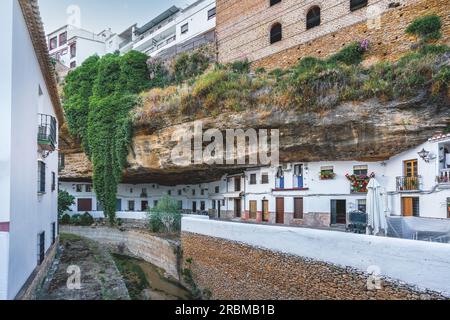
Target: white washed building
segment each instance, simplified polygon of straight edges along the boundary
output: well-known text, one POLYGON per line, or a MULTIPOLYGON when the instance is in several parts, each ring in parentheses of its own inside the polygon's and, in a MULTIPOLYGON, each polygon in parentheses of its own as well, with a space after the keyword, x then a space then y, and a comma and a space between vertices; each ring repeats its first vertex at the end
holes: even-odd
POLYGON ((98 34, 70 25, 66 25, 47 35, 47 40, 50 57, 60 62, 67 67, 72 69, 80 65, 89 57, 95 54, 102 56, 106 54, 106 44, 114 35, 110 29, 105 30, 98 34))
POLYGON ((47 40, 50 57, 72 69, 80 65, 89 57, 96 54, 101 57, 106 54, 118 52, 124 54, 131 50, 143 52, 154 58, 161 55, 171 57, 178 53, 195 49, 201 45, 215 41, 216 11, 215 0, 199 0, 183 9, 173 6, 139 28, 135 24, 118 34, 107 29, 97 34, 87 30, 70 25, 66 25, 54 31, 47 35, 47 40))
POLYGON ((143 26, 136 29, 136 38, 132 49, 147 53, 149 56, 154 57, 170 49, 177 52, 186 51, 198 46, 207 41, 202 36, 215 31, 216 22, 216 7, 215 0, 200 0, 195 2, 183 9, 173 6, 156 17, 143 26))
POLYGON ((387 216, 398 216, 446 219, 450 218, 450 136, 438 136, 417 147, 382 162, 334 161, 286 164, 279 168, 264 168, 246 171, 242 177, 231 177, 228 205, 228 216, 241 217, 245 220, 293 225, 303 225, 319 227, 328 227, 332 225, 348 223, 348 212, 357 210, 365 211, 366 203, 366 190, 353 187, 347 175, 374 175, 383 188, 385 196, 385 205, 387 216))
MULTIPOLYGON (((168 194, 180 201, 180 208, 189 213, 194 212, 207 211, 216 218, 242 220, 264 223, 320 227, 329 227, 335 225, 346 225, 348 221, 348 213, 356 210, 365 211, 367 194, 363 186, 361 176, 374 176, 382 186, 385 197, 385 208, 388 216, 397 216, 446 219, 450 218, 450 135, 436 137, 419 146, 385 161, 373 162, 349 161, 334 161, 284 164, 280 167, 271 167, 246 170, 241 174, 224 176, 220 181, 198 185, 170 187, 149 184, 131 185, 119 185, 118 208, 120 218, 133 218, 146 216, 139 212, 153 206, 163 195, 168 194), (347 175, 356 179, 358 187, 353 186, 347 175)), ((60 187, 67 190, 77 198, 77 204, 72 208, 74 212, 99 211, 91 185, 65 182, 60 187), (85 193, 86 185, 89 192, 85 193)))
MULTIPOLYGON (((118 192, 116 205, 117 217, 128 219, 145 219, 148 208, 154 208, 164 196, 169 196, 178 202, 180 209, 187 213, 202 213, 207 214, 208 210, 212 209, 214 205, 210 199, 210 188, 215 184, 182 185, 170 187, 153 183, 135 185, 131 184, 120 184, 118 188, 118 192)), ((71 208, 73 214, 82 214, 86 212, 90 213, 96 218, 104 218, 103 210, 96 196, 91 183, 84 183, 60 182, 60 189, 67 191, 76 198, 75 203, 71 208)))
POLYGON ((56 150, 58 138, 58 125, 63 119, 53 71, 47 51, 44 33, 36 0, 2 0, 0 4, 0 38, 3 46, 0 52, 0 94, 2 98, 0 113, 0 275, 0 299, 15 299, 31 280, 44 262, 57 237, 57 205, 58 155, 56 150))

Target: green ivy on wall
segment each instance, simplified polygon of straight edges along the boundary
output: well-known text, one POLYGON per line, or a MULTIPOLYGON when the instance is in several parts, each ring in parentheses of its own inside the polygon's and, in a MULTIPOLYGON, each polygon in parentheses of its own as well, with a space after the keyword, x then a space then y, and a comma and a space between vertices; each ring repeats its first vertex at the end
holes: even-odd
POLYGON ((96 56, 91 57, 67 76, 64 91, 64 108, 70 133, 80 138, 84 149, 93 164, 93 182, 96 194, 111 224, 115 223, 117 187, 121 180, 123 170, 127 163, 128 150, 132 136, 132 125, 130 112, 139 102, 138 93, 150 87, 149 74, 146 62, 148 58, 144 53, 132 51, 124 55, 110 54, 100 58, 96 56))

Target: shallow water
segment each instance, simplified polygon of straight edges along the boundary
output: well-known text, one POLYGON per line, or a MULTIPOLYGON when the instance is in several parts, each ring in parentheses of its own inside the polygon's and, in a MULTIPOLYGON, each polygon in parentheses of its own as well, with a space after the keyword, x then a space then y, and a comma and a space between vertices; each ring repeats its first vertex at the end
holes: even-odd
POLYGON ((148 282, 153 290, 159 291, 169 296, 177 298, 183 300, 187 300, 191 298, 190 292, 179 284, 172 280, 165 278, 161 275, 161 271, 155 266, 145 261, 141 261, 137 263, 141 268, 146 276, 148 282))
POLYGON ((142 289, 141 294, 138 295, 140 299, 147 300, 188 300, 192 298, 191 293, 178 282, 177 280, 164 277, 164 271, 150 263, 146 262, 146 261, 123 255, 113 254, 115 260, 122 264, 126 264, 127 271, 121 270, 124 279, 132 277, 134 279, 139 278, 139 274, 144 275, 147 283, 143 285, 142 280, 139 289, 135 281, 126 281, 129 291, 135 292, 142 289))

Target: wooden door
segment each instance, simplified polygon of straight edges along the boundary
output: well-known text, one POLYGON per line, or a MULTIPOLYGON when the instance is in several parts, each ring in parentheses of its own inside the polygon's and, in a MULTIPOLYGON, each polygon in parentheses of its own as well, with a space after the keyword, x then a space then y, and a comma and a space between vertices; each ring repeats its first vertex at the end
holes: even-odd
POLYGON ((284 217, 285 213, 284 202, 284 198, 277 198, 276 201, 276 223, 279 224, 284 224, 284 217))
POLYGON ((77 208, 78 212, 88 212, 92 211, 92 199, 78 199, 77 204, 77 208))
POLYGON ((250 216, 249 218, 253 220, 256 220, 257 218, 257 201, 250 201, 250 216))
POLYGON ((304 207, 303 198, 294 198, 294 219, 303 219, 304 215, 304 207))
POLYGON ((193 213, 197 212, 197 203, 194 201, 192 204, 192 211, 193 213))
POLYGON ((413 198, 407 197, 409 198, 402 198, 402 215, 405 217, 411 217, 414 215, 413 198))
POLYGON ((269 220, 269 201, 267 200, 263 200, 262 203, 262 218, 264 222, 268 222, 269 220))
POLYGON ((241 199, 235 199, 234 207, 235 215, 236 218, 241 218, 242 212, 241 213, 242 208, 241 203, 241 199))
POLYGON ((141 211, 147 211, 149 206, 148 205, 148 201, 142 201, 141 204, 141 211))

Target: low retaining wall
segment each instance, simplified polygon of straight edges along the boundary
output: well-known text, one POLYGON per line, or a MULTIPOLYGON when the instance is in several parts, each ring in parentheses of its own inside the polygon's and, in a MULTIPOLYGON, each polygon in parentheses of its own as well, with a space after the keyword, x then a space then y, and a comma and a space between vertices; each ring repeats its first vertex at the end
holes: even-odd
POLYGON ((144 231, 136 230, 121 231, 117 229, 102 227, 87 227, 65 226, 61 226, 61 232, 73 234, 87 238, 104 244, 117 245, 125 245, 128 250, 134 255, 156 266, 165 270, 167 274, 178 280, 180 279, 179 272, 179 245, 177 242, 154 236, 144 231))
POLYGON ((182 225, 182 245, 185 259, 193 258, 193 272, 200 287, 211 290, 214 298, 225 299, 238 299, 242 298, 257 299, 269 298, 290 299, 426 299, 450 296, 450 245, 443 244, 359 235, 333 231, 245 224, 229 222, 198 220, 184 217, 182 225), (368 290, 367 283, 369 277, 368 272, 377 272, 385 279, 381 290, 368 290), (429 292, 422 294, 428 290, 442 293, 442 296, 429 292))

